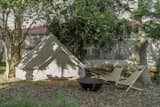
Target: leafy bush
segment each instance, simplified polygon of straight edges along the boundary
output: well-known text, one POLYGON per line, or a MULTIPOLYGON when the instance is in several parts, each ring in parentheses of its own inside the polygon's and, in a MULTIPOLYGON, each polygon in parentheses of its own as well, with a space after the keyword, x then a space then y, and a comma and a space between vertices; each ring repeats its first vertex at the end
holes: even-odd
POLYGON ((59 17, 55 17, 49 24, 48 28, 49 32, 52 32, 69 50, 79 58, 84 58, 85 52, 85 46, 95 46, 100 47, 106 50, 107 49, 111 49, 114 43, 112 38, 117 37, 121 35, 128 35, 130 32, 130 27, 129 23, 125 20, 119 20, 115 15, 107 0, 81 0, 76 2, 68 8, 64 9, 63 14, 64 22, 61 21, 59 17))

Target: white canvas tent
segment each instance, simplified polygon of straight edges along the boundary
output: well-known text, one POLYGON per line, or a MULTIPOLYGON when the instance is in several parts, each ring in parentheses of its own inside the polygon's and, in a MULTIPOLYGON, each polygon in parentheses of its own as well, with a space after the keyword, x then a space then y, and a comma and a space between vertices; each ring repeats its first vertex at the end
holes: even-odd
MULTIPOLYGON (((54 35, 51 34, 37 46, 36 47, 33 51, 27 53, 17 66, 15 68, 16 73, 16 77, 20 79, 27 80, 25 79, 32 80, 40 80, 47 79, 50 77, 63 77, 75 79, 79 78, 81 74, 80 73, 79 71, 84 68, 84 65, 73 55, 58 41, 54 35)), ((83 73, 82 71, 81 73, 83 73)))

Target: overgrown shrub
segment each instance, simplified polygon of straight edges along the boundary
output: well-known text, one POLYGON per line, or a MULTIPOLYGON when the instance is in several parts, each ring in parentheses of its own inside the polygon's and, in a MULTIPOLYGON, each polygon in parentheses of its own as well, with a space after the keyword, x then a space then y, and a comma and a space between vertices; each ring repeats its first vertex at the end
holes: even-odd
POLYGON ((55 17, 49 24, 48 28, 49 32, 52 32, 69 50, 79 58, 84 58, 85 50, 84 48, 87 46, 95 46, 100 47, 106 50, 110 50, 113 45, 113 40, 114 36, 116 38, 122 35, 129 35, 130 31, 130 24, 125 20, 119 20, 114 13, 113 9, 112 8, 108 3, 110 1, 106 0, 81 0, 76 2, 76 1, 70 6, 62 11, 63 15, 63 19, 66 20, 62 22, 59 17, 55 17))

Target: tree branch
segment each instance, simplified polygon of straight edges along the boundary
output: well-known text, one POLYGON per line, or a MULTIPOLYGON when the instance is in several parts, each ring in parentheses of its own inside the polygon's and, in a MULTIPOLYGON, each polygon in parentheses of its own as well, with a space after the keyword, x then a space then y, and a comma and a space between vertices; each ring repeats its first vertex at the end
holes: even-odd
POLYGON ((39 13, 27 27, 26 33, 25 31, 22 37, 22 41, 21 39, 20 45, 22 45, 26 38, 31 27, 40 15, 39 13))

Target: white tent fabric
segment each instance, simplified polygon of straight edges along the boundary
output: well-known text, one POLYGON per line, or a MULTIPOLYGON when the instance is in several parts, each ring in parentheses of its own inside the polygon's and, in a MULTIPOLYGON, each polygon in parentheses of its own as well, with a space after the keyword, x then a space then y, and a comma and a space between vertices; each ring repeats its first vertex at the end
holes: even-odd
POLYGON ((25 80, 27 79, 32 80, 40 80, 47 79, 50 77, 63 77, 76 79, 80 77, 79 71, 85 67, 84 64, 83 64, 73 55, 58 41, 54 35, 51 34, 43 41, 32 51, 27 53, 17 66, 15 67, 16 73, 16 77, 25 80))

